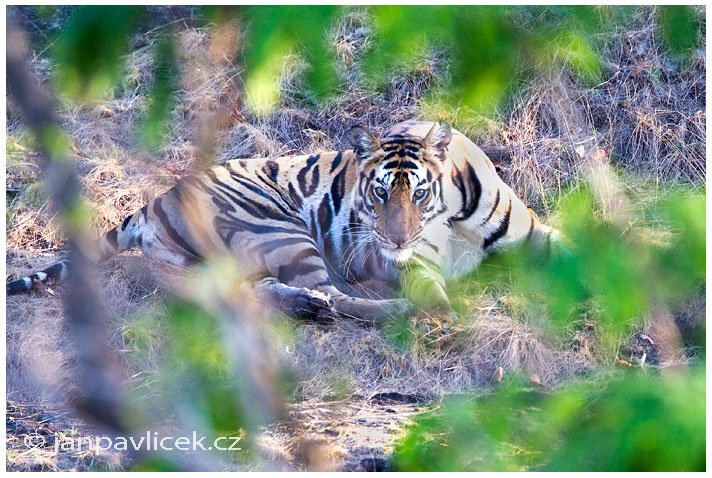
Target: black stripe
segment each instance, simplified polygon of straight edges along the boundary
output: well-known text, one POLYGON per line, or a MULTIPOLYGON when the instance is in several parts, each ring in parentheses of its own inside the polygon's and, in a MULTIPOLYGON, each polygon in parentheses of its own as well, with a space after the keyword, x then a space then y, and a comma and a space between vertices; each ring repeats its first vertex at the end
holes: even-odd
POLYGON ((338 215, 340 211, 343 198, 345 194, 345 178, 346 170, 344 169, 335 177, 334 177, 331 189, 331 197, 333 204, 334 211, 334 215, 338 215))
POLYGON ((250 200, 243 195, 241 200, 239 196, 226 192, 224 189, 229 189, 239 194, 238 192, 228 186, 224 185, 216 188, 215 192, 217 195, 219 187, 219 193, 225 196, 236 205, 248 214, 258 219, 269 219, 285 221, 301 226, 304 223, 300 219, 293 215, 288 214, 281 206, 278 210, 270 207, 265 204, 255 201, 250 200))
POLYGON ((310 211, 310 223, 309 232, 316 243, 318 240, 318 230, 313 208, 310 211))
POLYGON ((342 160, 343 157, 341 152, 338 152, 333 161, 331 166, 330 173, 333 173, 340 164, 342 160))
POLYGON ((321 270, 326 272, 323 263, 311 264, 301 262, 313 257, 317 257, 321 259, 319 252, 312 248, 301 250, 292 258, 288 264, 279 267, 277 274, 278 279, 283 283, 288 284, 293 281, 296 277, 305 276, 313 272, 321 270))
MULTIPOLYGON (((248 178, 243 178, 233 177, 233 180, 242 186, 254 192, 278 208, 276 210, 266 205, 249 199, 240 191, 220 180, 212 173, 208 171, 208 175, 214 184, 213 195, 220 194, 227 197, 222 200, 228 199, 254 217, 262 220, 263 217, 280 220, 284 220, 299 225, 304 225, 303 221, 297 216, 283 206, 271 196, 262 189, 252 184, 248 178)), ((234 207, 229 209, 234 211, 234 207)))
POLYGON ((534 218, 534 216, 530 214, 531 221, 530 226, 526 239, 527 241, 530 239, 533 232, 535 223, 534 218))
POLYGON ((456 216, 452 217, 449 221, 460 221, 468 219, 474 213, 478 206, 482 191, 481 184, 474 170, 470 164, 466 162, 467 170, 467 178, 463 177, 463 173, 456 167, 456 173, 453 178, 453 182, 460 191, 462 195, 463 201, 462 207, 456 216))
POLYGON ((439 254, 440 252, 440 251, 439 247, 434 244, 430 242, 426 239, 422 239, 422 242, 427 246, 431 247, 434 251, 435 253, 439 254))
POLYGON ((265 164, 262 169, 269 179, 273 181, 273 182, 277 182, 277 177, 279 170, 279 166, 277 162, 273 160, 268 160, 265 164))
POLYGON ((301 261, 312 257, 316 257, 321 258, 319 252, 316 248, 312 246, 313 247, 304 248, 299 252, 290 257, 290 262, 294 263, 302 262, 301 261))
POLYGON ((115 228, 110 231, 106 233, 105 237, 115 250, 119 248, 117 237, 118 237, 118 233, 116 228, 115 228))
POLYGON ((400 160, 395 160, 387 163, 384 167, 386 169, 400 168, 405 169, 418 169, 418 165, 412 161, 400 160))
POLYGON ((121 228, 122 231, 124 231, 132 217, 132 215, 130 215, 126 217, 122 223, 121 228))
POLYGON ((324 269, 324 266, 320 264, 308 264, 304 265, 290 264, 279 268, 277 276, 280 281, 286 284, 292 283, 296 277, 305 276, 317 271, 324 271, 325 275, 328 275, 324 269))
POLYGON ((232 238, 237 232, 248 231, 257 234, 284 233, 288 234, 301 235, 306 237, 310 237, 307 232, 300 228, 291 228, 251 223, 235 217, 230 217, 216 216, 213 221, 216 232, 222 237, 225 244, 230 248, 230 242, 232 238))
POLYGON ((511 198, 505 215, 499 226, 490 236, 486 238, 483 244, 483 249, 486 249, 506 234, 508 230, 510 219, 512 204, 511 198))
MULTIPOLYGON (((257 177, 261 182, 275 193, 277 197, 281 198, 285 204, 289 205, 290 209, 286 214, 291 217, 298 221, 306 228, 306 224, 300 216, 293 214, 300 209, 301 200, 300 198, 298 207, 294 202, 290 201, 291 198, 286 196, 284 191, 280 185, 276 183, 266 182, 257 172, 257 177)), ((276 199, 272 199, 272 201, 276 202, 276 199)))
POLYGON ((407 185, 409 184, 409 175, 410 173, 406 171, 396 171, 393 175, 394 178, 393 183, 395 184, 399 183, 407 185))
POLYGON ((317 213, 320 230, 322 237, 324 237, 330 228, 333 216, 330 203, 330 193, 324 196, 317 213))
MULTIPOLYGON (((188 176, 180 181, 176 186, 183 190, 190 186, 210 194, 210 189, 201 178, 194 176, 188 176)), ((213 171, 208 170, 207 174, 209 175, 213 171)))
POLYGON ((28 277, 33 284, 36 281, 43 282, 40 278, 38 274, 39 273, 34 273, 29 276, 28 277))
POLYGON ((63 274, 62 273, 64 269, 68 267, 69 262, 66 260, 59 262, 42 271, 46 274, 48 279, 52 279, 53 281, 57 281, 61 279, 63 274))
POLYGON ((32 282, 29 288, 23 279, 19 279, 6 284, 6 295, 8 296, 17 294, 31 290, 32 286, 32 282))
POLYGON ((290 197, 292 201, 297 209, 301 209, 302 207, 302 199, 297 192, 292 183, 289 183, 289 184, 288 188, 290 197))
POLYGON ((402 148, 404 149, 398 148, 389 151, 384 155, 383 160, 387 160, 393 158, 397 156, 404 157, 408 157, 414 159, 419 160, 420 158, 418 154, 419 152, 419 148, 410 149, 402 148))
MULTIPOLYGON (((234 182, 265 199, 266 199, 273 203, 287 214, 286 210, 271 196, 261 187, 253 183, 255 182, 245 176, 241 176, 235 173, 231 173, 231 178, 234 182)), ((219 186, 239 196, 243 197, 245 196, 244 192, 239 190, 225 182, 217 178, 214 171, 208 170, 206 174, 213 184, 213 186, 219 186)), ((228 196, 232 197, 229 193, 228 196)))
POLYGON ((303 197, 307 197, 314 193, 317 187, 319 179, 319 168, 317 167, 313 170, 311 183, 308 187, 306 183, 306 176, 319 159, 319 155, 309 156, 307 160, 306 166, 298 173, 297 178, 298 184, 302 193, 303 197))
MULTIPOLYGON (((344 260, 344 254, 346 247, 346 245, 351 244, 353 240, 350 229, 348 224, 343 224, 340 234, 336 234, 340 242, 340 249, 341 259, 344 260)), ((343 266, 343 264, 339 264, 339 266, 343 266)), ((335 259, 338 260, 338 258, 335 259)))
POLYGON ((186 252, 194 258, 199 258, 201 257, 183 237, 172 227, 166 214, 161 205, 162 200, 160 197, 155 200, 153 209, 170 238, 186 252))
POLYGON ((392 151, 385 155, 383 159, 386 160, 397 156, 406 157, 417 160, 421 160, 417 153, 419 151, 415 150, 413 151, 405 149, 397 150, 392 151))
MULTIPOLYGON (((262 188, 254 184, 254 182, 248 178, 233 175, 232 179, 240 185, 251 191, 270 202, 279 209, 284 214, 289 216, 292 211, 287 210, 282 204, 269 194, 262 188)), ((226 187, 230 187, 225 183, 221 183, 216 177, 215 181, 226 187)), ((233 192, 238 193, 234 188, 230 188, 233 192)))
POLYGON ((418 149, 422 147, 421 143, 417 140, 404 138, 400 137, 401 138, 387 139, 381 142, 381 147, 386 151, 391 149, 400 147, 414 149, 418 149))
POLYGON ((313 240, 307 237, 286 237, 274 239, 266 241, 262 241, 248 249, 248 255, 258 249, 262 249, 266 254, 282 248, 299 244, 315 247, 313 240))
POLYGON ((336 263, 337 259, 334 250, 334 239, 331 233, 324 236, 323 253, 323 257, 327 263, 332 264, 336 263))
POLYGON ((496 196, 493 207, 488 215, 481 223, 481 226, 485 224, 489 221, 496 210, 498 206, 500 199, 500 191, 498 188, 496 195, 496 196))

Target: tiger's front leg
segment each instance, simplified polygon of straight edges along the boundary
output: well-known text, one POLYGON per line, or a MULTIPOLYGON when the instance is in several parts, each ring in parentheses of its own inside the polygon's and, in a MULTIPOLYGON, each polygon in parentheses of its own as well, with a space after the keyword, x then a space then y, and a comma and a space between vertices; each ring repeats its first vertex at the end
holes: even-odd
POLYGON ((354 319, 360 322, 372 325, 380 324, 389 317, 406 315, 413 310, 413 305, 410 301, 403 299, 372 300, 347 295, 334 286, 328 272, 327 266, 318 249, 311 238, 305 234, 270 242, 272 247, 261 251, 263 266, 269 275, 276 278, 276 282, 268 280, 261 289, 267 293, 275 293, 277 298, 281 292, 288 296, 297 289, 311 289, 326 294, 330 305, 340 316, 354 319))
POLYGON ((259 300, 281 312, 301 320, 320 323, 332 323, 339 315, 334 308, 332 299, 324 293, 311 289, 289 286, 280 282, 276 277, 267 277, 254 285, 254 289, 259 300))
POLYGON ((433 323, 447 333, 453 326, 456 318, 445 290, 445 281, 437 264, 431 260, 421 257, 415 257, 406 264, 399 268, 399 280, 403 296, 414 304, 419 310, 420 319, 433 323))

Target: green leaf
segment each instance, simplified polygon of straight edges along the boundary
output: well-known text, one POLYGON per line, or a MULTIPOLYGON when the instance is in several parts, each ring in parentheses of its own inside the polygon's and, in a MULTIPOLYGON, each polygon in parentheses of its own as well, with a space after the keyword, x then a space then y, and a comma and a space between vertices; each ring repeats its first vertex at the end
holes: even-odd
POLYGON ((70 98, 89 101, 105 95, 121 81, 121 57, 128 52, 128 38, 136 22, 144 12, 144 7, 126 6, 84 6, 76 9, 68 22, 63 28, 59 37, 52 50, 57 63, 56 81, 59 91, 70 98))
POLYGON ((658 16, 661 27, 663 40, 673 53, 684 58, 690 55, 691 51, 699 46, 702 38, 700 28, 700 24, 697 17, 694 6, 688 5, 672 5, 664 6, 662 5, 658 7, 658 16))

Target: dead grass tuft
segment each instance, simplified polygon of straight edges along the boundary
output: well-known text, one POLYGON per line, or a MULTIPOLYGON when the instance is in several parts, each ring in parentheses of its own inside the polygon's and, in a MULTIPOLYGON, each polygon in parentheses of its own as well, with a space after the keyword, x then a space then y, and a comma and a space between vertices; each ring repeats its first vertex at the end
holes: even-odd
POLYGON ((305 379, 302 383, 302 394, 308 398, 335 399, 354 394, 366 396, 395 391, 403 394, 429 398, 493 385, 492 377, 498 367, 502 367, 504 378, 537 374, 546 387, 556 386, 568 377, 583 373, 595 365, 595 361, 589 350, 579 347, 557 348, 532 326, 524 324, 506 315, 493 303, 472 309, 456 328, 452 338, 418 336, 416 329, 406 345, 398 345, 385 335, 344 320, 333 327, 325 328, 313 325, 301 326, 295 354, 297 367, 305 372, 305 379))

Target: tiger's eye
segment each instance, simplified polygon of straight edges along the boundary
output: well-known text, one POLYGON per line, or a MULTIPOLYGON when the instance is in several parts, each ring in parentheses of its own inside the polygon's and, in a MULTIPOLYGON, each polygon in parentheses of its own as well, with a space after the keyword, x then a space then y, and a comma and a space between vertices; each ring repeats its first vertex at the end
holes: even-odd
POLYGON ((377 196, 378 196, 383 199, 385 199, 387 195, 387 191, 382 187, 376 187, 374 190, 377 196))
POLYGON ((415 199, 421 199, 426 196, 427 190, 423 189, 422 189, 420 189, 415 191, 414 196, 415 199))

